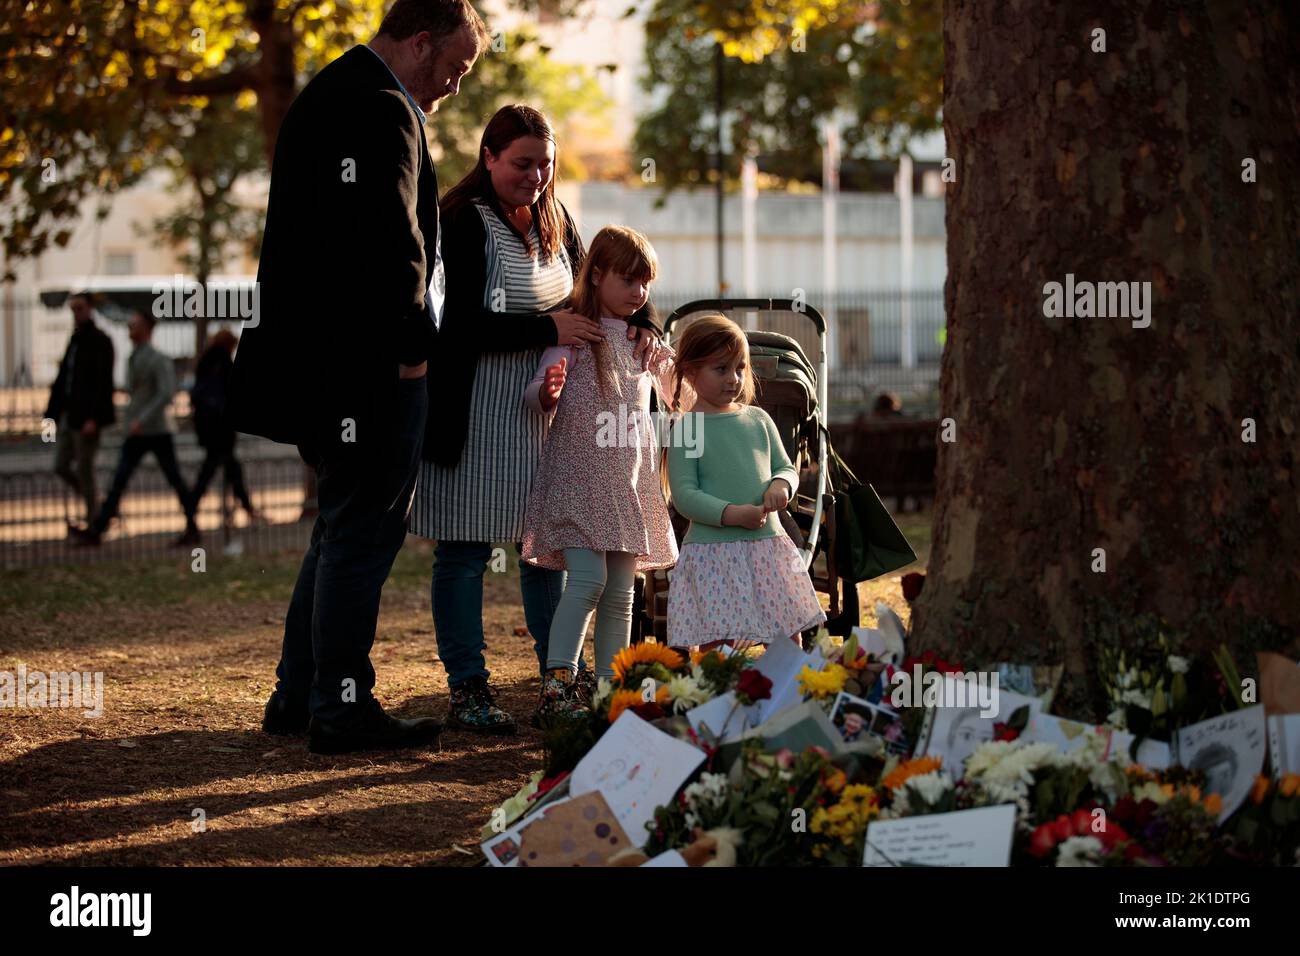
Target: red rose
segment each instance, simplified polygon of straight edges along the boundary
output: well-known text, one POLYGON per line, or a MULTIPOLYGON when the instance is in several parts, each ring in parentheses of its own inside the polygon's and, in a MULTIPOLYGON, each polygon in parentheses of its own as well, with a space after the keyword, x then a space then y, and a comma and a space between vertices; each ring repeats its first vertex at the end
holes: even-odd
POLYGON ((1031 837, 1029 852, 1036 857, 1045 857, 1055 848, 1057 841, 1052 831, 1052 826, 1049 822, 1038 826, 1034 831, 1031 837))
POLYGON ((1063 841, 1075 835, 1072 822, 1068 816, 1063 814, 1056 819, 1051 825, 1053 834, 1058 842, 1063 841))
POLYGON ((649 701, 630 708, 631 711, 647 722, 656 720, 664 717, 665 713, 661 706, 657 703, 653 701, 649 701))
POLYGON ((994 739, 1000 741, 1015 741, 1020 735, 1020 731, 1002 722, 995 722, 994 729, 994 739))
POLYGON ((922 591, 925 581, 925 575, 921 573, 909 573, 902 576, 901 582, 903 594, 907 601, 912 602, 922 591))
POLYGON ((1075 835, 1083 836, 1091 834, 1093 818, 1090 812, 1085 809, 1077 809, 1073 815, 1072 819, 1075 835))
POLYGON ((746 669, 741 674, 737 683, 736 692, 738 698, 745 698, 748 703, 769 699, 771 695, 772 681, 764 675, 753 669, 746 669))

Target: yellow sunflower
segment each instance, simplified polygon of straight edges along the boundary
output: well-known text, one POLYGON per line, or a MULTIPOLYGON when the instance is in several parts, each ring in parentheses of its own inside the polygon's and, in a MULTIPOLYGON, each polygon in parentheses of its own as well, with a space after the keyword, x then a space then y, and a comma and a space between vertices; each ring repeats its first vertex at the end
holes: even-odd
POLYGON ((634 690, 618 690, 613 692, 609 710, 609 723, 614 723, 623 712, 630 707, 637 707, 642 701, 641 692, 634 690))
POLYGON ((643 642, 622 649, 615 657, 613 665, 616 681, 622 682, 630 671, 638 665, 660 663, 670 670, 675 670, 683 666, 684 660, 679 652, 660 644, 643 642))

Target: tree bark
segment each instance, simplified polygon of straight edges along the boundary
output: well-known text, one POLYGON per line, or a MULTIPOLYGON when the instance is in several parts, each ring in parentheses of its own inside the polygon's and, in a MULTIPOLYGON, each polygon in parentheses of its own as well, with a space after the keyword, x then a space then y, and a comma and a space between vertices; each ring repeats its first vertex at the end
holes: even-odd
POLYGON ((1257 0, 1098 0, 1089 4, 948 0, 944 9, 946 137, 957 175, 947 198, 947 341, 941 368, 941 417, 953 419, 955 442, 940 442, 933 547, 927 584, 916 605, 911 649, 947 648, 969 669, 1000 661, 1065 663, 1066 675, 1058 701, 1102 718, 1095 666, 1099 642, 1131 644, 1161 627, 1193 654, 1226 642, 1240 666, 1253 671, 1256 646, 1297 654, 1300 625, 1300 336, 1297 237, 1300 233, 1300 77, 1296 7, 1257 0), (1151 282, 1150 326, 1137 329, 1128 317, 1046 317, 1045 284, 1085 282, 1151 282), (1255 160, 1256 182, 1243 182, 1243 160, 1255 160), (1094 52, 1094 29, 1105 30, 1105 52, 1094 52), (1255 442, 1243 441, 1244 419, 1255 422, 1255 442))
POLYGON ((272 164, 279 130, 296 93, 295 59, 295 38, 292 14, 284 18, 276 17, 274 0, 260 0, 249 8, 249 20, 259 37, 259 59, 256 69, 255 88, 257 92, 268 170, 272 164))

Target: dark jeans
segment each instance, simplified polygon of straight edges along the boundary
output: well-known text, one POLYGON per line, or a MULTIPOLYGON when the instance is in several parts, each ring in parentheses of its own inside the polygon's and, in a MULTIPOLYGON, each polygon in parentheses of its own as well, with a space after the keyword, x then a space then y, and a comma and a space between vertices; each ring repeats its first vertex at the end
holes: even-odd
POLYGON ((223 445, 206 449, 206 454, 197 476, 192 494, 192 508, 197 511, 199 504, 218 468, 223 468, 226 481, 237 499, 250 515, 254 510, 243 476, 242 467, 235 456, 233 444, 223 445))
MULTIPOLYGON (((491 557, 491 544, 483 542, 438 541, 435 550, 431 594, 436 639, 440 658, 447 672, 449 686, 454 687, 473 677, 487 678, 482 612, 483 602, 483 577, 491 557)), ((552 618, 564 589, 565 572, 542 569, 520 560, 519 564, 521 593, 527 626, 533 638, 540 672, 545 672, 552 618)))
POLYGON ((117 513, 121 498, 134 472, 146 454, 152 453, 167 481, 176 493, 186 518, 187 528, 194 528, 194 510, 190 502, 190 494, 181 475, 176 458, 172 435, 168 433, 147 435, 129 435, 122 444, 118 465, 109 491, 103 505, 90 527, 94 532, 103 533, 117 513))
POLYGON ((374 444, 366 444, 359 434, 356 448, 299 446, 301 455, 317 472, 319 512, 290 602, 277 678, 277 689, 292 700, 305 701, 316 720, 333 728, 346 727, 362 717, 371 699, 375 676, 368 656, 374 641, 382 587, 406 536, 407 521, 415 489, 428 404, 425 377, 396 380, 390 413, 375 418, 385 431, 374 444))

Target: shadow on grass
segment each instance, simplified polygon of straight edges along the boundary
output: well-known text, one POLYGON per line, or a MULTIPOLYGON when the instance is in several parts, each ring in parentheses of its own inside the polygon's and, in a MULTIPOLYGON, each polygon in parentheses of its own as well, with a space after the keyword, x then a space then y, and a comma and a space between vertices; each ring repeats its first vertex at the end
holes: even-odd
MULTIPOLYGON (((415 749, 326 756, 309 754, 305 737, 272 737, 259 731, 175 731, 139 736, 59 741, 39 747, 0 765, 0 779, 5 781, 0 827, 0 852, 49 851, 75 843, 125 838, 159 827, 175 826, 179 840, 81 852, 72 850, 57 859, 43 855, 43 862, 90 864, 155 863, 181 845, 202 846, 202 856, 215 862, 236 857, 275 863, 285 849, 261 846, 269 832, 321 838, 337 831, 357 838, 345 850, 305 844, 294 849, 297 856, 340 854, 363 858, 422 849, 409 821, 397 821, 404 808, 417 809, 430 830, 464 830, 466 803, 438 797, 448 784, 513 789, 535 765, 540 736, 525 726, 517 736, 489 736, 464 732, 445 732, 439 749, 415 749), (350 791, 387 786, 427 788, 430 800, 338 812, 296 808, 289 819, 268 827, 245 825, 221 835, 221 820, 242 812, 327 798, 346 800, 350 791), (191 828, 194 808, 203 808, 208 832, 195 836, 191 828), (107 807, 65 807, 60 804, 118 800, 107 807), (205 788, 182 796, 162 796, 171 790, 205 788), (221 786, 248 777, 246 790, 221 786), (297 776, 325 773, 327 777, 294 783, 297 776)), ((391 710, 394 715, 428 714, 434 698, 421 696, 391 710)))

